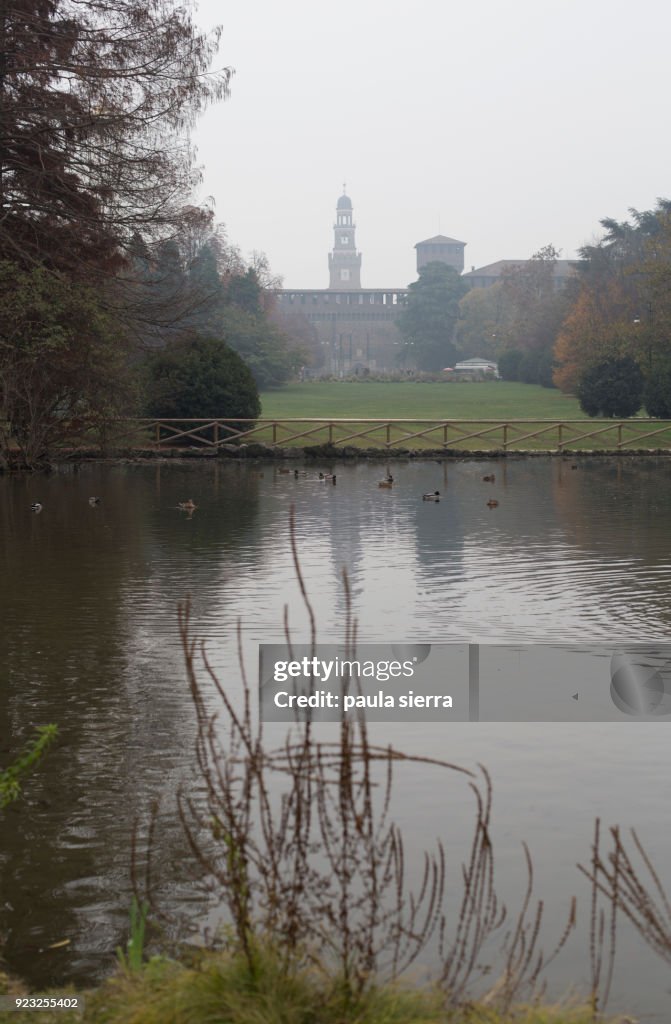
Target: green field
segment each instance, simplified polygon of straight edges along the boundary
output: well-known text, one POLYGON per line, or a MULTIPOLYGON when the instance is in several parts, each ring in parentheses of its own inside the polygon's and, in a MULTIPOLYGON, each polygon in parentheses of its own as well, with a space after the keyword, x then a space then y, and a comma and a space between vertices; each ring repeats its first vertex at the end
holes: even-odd
POLYGON ((577 399, 563 394, 558 390, 514 382, 492 381, 479 383, 424 383, 404 382, 394 383, 306 382, 262 393, 262 417, 267 418, 305 417, 364 418, 459 419, 536 419, 540 418, 561 419, 583 418, 577 399))
POLYGON ((262 394, 262 418, 278 421, 273 425, 261 424, 247 440, 290 446, 331 443, 356 447, 528 451, 555 450, 561 446, 568 450, 633 450, 652 451, 671 448, 671 425, 639 418, 622 421, 586 417, 581 411, 577 399, 555 390, 514 382, 495 381, 459 383, 377 382, 305 382, 262 394), (360 421, 370 419, 397 421, 373 426, 360 421), (317 420, 354 420, 319 427, 317 420), (426 420, 452 422, 427 428, 426 420), (300 425, 287 422, 298 417, 311 421, 300 425))

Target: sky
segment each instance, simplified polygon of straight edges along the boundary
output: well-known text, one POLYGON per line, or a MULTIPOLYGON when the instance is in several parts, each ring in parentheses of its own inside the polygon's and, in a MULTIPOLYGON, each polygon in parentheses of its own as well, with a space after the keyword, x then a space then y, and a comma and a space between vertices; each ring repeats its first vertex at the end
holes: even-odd
POLYGON ((288 289, 328 287, 328 253, 333 245, 334 208, 345 183, 353 205, 363 287, 406 287, 416 276, 414 243, 441 233, 465 242, 466 270, 503 259, 524 259, 550 243, 573 259, 578 248, 599 238, 601 218, 627 219, 629 208, 650 209, 659 197, 671 197, 671 134, 668 129, 671 64, 668 57, 671 6, 659 0, 566 0, 550 3, 545 0, 462 0, 340 0, 332 5, 308 0, 240 0, 236 3, 201 0, 194 18, 202 29, 222 24, 219 64, 234 67, 230 98, 204 112, 192 136, 204 174, 200 197, 214 199, 216 217, 245 256, 263 251, 288 289))

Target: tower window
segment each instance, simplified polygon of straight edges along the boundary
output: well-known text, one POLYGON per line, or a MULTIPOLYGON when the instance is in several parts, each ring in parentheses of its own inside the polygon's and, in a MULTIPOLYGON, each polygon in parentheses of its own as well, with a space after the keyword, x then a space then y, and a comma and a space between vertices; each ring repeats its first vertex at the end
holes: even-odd
POLYGON ((347 235, 342 235, 341 238, 341 244, 348 244, 349 240, 349 236, 347 235))
POLYGON ((350 279, 350 273, 349 269, 341 269, 340 274, 340 278, 342 281, 346 281, 350 279))

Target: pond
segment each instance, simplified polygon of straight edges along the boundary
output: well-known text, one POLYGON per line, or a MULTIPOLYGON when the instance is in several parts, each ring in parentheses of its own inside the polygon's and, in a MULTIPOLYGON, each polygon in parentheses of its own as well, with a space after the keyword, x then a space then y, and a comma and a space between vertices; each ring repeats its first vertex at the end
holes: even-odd
MULTIPOLYGON (((322 643, 342 640, 347 609, 341 573, 346 568, 361 642, 597 642, 669 640, 671 621, 671 460, 664 458, 537 458, 500 460, 357 462, 293 467, 293 463, 200 461, 86 465, 45 476, 0 479, 2 663, 0 669, 0 765, 29 736, 35 724, 58 723, 61 741, 26 785, 24 798, 5 811, 0 842, 0 929, 6 962, 36 989, 66 980, 84 984, 106 973, 126 932, 130 892, 130 840, 135 820, 143 822, 154 798, 163 797, 163 823, 156 867, 167 903, 201 913, 171 802, 177 786, 192 779, 194 719, 176 627, 176 605, 190 594, 194 629, 206 642, 212 664, 227 688, 239 689, 236 630, 240 621, 245 659, 254 679, 259 643, 282 642, 285 604, 294 640, 307 641, 310 630, 295 575, 289 540, 289 509, 295 507, 297 550, 322 643), (393 488, 378 488, 389 467, 395 478, 393 488), (336 485, 316 479, 319 471, 336 473, 336 485), (190 497, 198 507, 192 514, 176 507, 190 497), (423 502, 422 494, 439 490, 440 502, 423 502)), ((535 890, 547 903, 548 942, 559 934, 572 893, 586 905, 588 886, 575 867, 588 861, 594 820, 636 828, 663 872, 670 861, 671 788, 665 781, 671 760, 669 724, 628 721, 609 723, 392 723, 371 725, 372 739, 473 767, 482 762, 493 775, 496 868, 502 894, 518 894, 525 881, 521 842, 527 840, 535 864, 535 890)), ((395 793, 395 816, 419 851, 443 831, 461 858, 471 833, 473 806, 463 782, 435 785, 420 773, 410 773, 395 793)), ((622 929, 611 1007, 661 1015, 670 1002, 665 972, 636 935, 622 929)), ((584 942, 576 935, 557 962, 551 981, 559 993, 588 983, 584 942)))

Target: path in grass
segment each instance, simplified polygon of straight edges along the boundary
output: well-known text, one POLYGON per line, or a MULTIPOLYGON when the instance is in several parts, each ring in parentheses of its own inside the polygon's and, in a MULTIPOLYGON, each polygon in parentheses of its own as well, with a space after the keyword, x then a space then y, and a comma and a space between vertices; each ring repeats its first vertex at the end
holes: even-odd
POLYGON ((392 383, 372 382, 368 383, 308 382, 262 393, 262 417, 267 418, 316 417, 350 418, 354 417, 377 418, 446 419, 570 419, 585 418, 576 399, 553 389, 513 382, 493 381, 478 383, 392 383))

